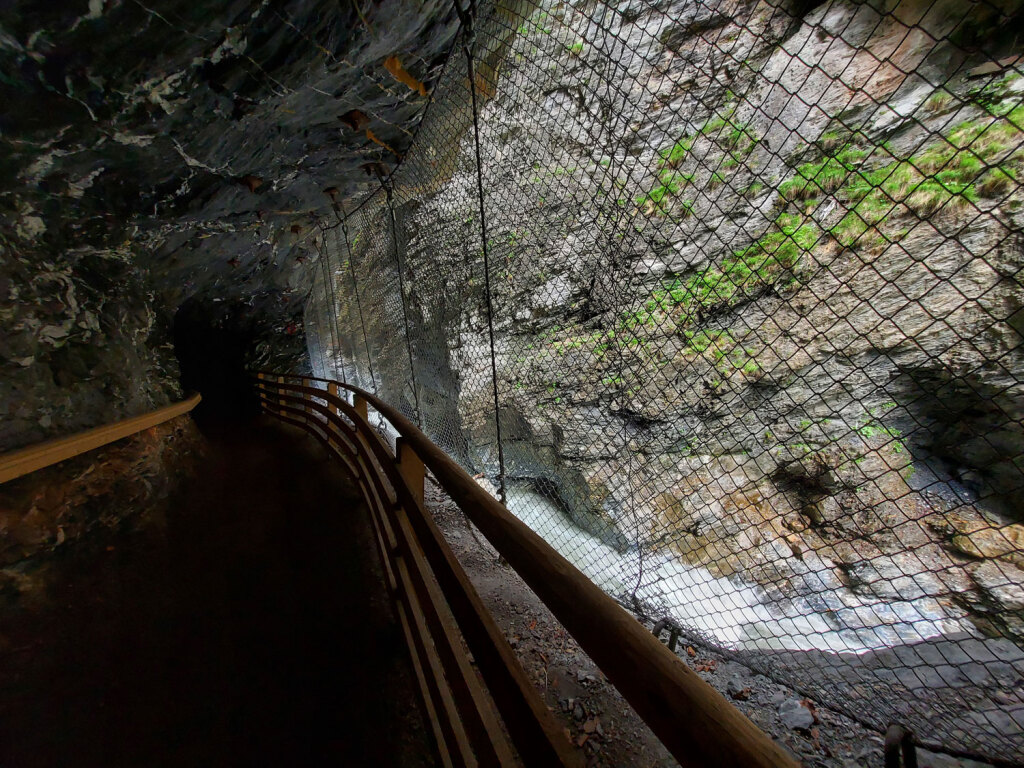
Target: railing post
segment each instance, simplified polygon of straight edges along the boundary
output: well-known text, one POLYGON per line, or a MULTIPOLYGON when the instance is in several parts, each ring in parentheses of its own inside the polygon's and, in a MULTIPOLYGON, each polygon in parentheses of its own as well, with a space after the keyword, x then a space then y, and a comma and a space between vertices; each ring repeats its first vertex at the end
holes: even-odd
MULTIPOLYGON (((312 396, 302 392, 302 396, 304 403, 303 410, 307 413, 306 420, 308 421, 313 414, 313 410, 311 404, 312 400, 312 396)), ((301 381, 303 387, 310 387, 310 380, 304 376, 301 381)))
MULTIPOLYGON (((266 401, 263 397, 260 397, 260 406, 262 412, 269 412, 266 401)), ((262 372, 257 372, 256 376, 258 381, 261 386, 266 378, 262 372)))
POLYGON ((424 501, 425 466, 411 445, 403 437, 398 437, 396 441, 396 449, 399 471, 412 495, 421 505, 424 501))
MULTIPOLYGON (((338 386, 336 382, 332 381, 328 383, 328 393, 335 396, 338 396, 339 392, 338 386)), ((340 415, 341 412, 340 409, 332 405, 328 402, 329 407, 333 413, 340 415)))
POLYGON ((367 401, 361 396, 357 394, 354 399, 354 407, 358 414, 364 421, 368 421, 368 408, 367 401))
MULTIPOLYGON (((355 394, 353 404, 357 417, 361 419, 364 423, 368 423, 368 403, 361 395, 355 394)), ((368 437, 356 426, 356 439, 358 444, 358 448, 367 456, 367 463, 370 463, 371 452, 367 443, 368 437)))
POLYGON ((284 391, 284 384, 285 380, 284 376, 277 376, 277 380, 278 402, 280 408, 283 409, 286 403, 283 397, 284 391))

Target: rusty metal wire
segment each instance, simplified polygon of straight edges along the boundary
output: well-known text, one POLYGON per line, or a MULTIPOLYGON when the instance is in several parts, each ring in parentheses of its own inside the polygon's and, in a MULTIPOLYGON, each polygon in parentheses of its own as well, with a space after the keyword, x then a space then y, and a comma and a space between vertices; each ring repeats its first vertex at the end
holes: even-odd
POLYGON ((485 483, 508 490, 508 506, 602 587, 639 615, 736 659, 883 733, 892 721, 904 724, 928 747, 1005 762, 1024 761, 1024 275, 1024 69, 1011 6, 890 3, 632 2, 614 4, 506 2, 479 6, 465 56, 451 55, 411 149, 380 190, 347 217, 322 221, 323 276, 306 313, 314 368, 373 390, 421 422, 427 434, 485 483))

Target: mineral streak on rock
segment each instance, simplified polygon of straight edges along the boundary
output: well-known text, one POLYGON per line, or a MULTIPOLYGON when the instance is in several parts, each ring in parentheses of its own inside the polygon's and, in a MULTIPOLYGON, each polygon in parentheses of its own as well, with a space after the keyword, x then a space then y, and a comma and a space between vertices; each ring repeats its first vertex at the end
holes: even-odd
POLYGON ((356 11, 355 4, 310 0, 284 5, 262 2, 162 3, 59 0, 51 3, 14 2, 0 10, 0 131, 2 215, 0 301, 4 332, 0 342, 0 450, 140 412, 180 396, 169 333, 174 313, 188 298, 208 305, 211 314, 225 316, 221 304, 244 306, 258 327, 251 360, 282 369, 305 365, 304 334, 285 334, 287 325, 298 322, 312 281, 319 269, 311 226, 332 209, 322 190, 333 187, 339 200, 352 199, 377 182, 357 172, 358 165, 405 151, 456 28, 450 2, 390 0, 356 11), (345 128, 344 118, 359 113, 376 141, 345 128), (415 91, 392 75, 393 70, 423 86, 415 91), (311 231, 296 236, 290 229, 296 222, 311 231), (397 56, 402 69, 384 65, 397 56))

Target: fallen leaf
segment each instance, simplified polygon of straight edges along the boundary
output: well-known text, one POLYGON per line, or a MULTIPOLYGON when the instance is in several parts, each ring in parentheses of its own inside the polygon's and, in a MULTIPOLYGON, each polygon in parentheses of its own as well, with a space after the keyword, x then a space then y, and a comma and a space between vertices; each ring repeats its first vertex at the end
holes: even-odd
POLYGON ((587 719, 583 726, 584 733, 590 734, 594 733, 597 729, 599 720, 597 718, 587 719))
POLYGON ((255 192, 259 187, 263 185, 263 180, 256 176, 250 174, 242 177, 238 181, 248 187, 251 192, 255 192))
POLYGON ((718 663, 717 660, 711 659, 698 662, 695 668, 697 672, 712 672, 716 671, 718 663))
POLYGON ((697 654, 696 650, 691 646, 687 646, 686 649, 687 654, 690 658, 694 658, 698 655, 697 654))
POLYGON ((496 84, 484 76, 478 71, 475 75, 474 81, 477 92, 482 95, 485 99, 489 99, 495 96, 497 91, 496 84))
POLYGON ((339 116, 339 120, 354 131, 360 131, 366 128, 370 122, 370 118, 364 113, 357 109, 353 109, 339 116))
POLYGON ((406 71, 397 56, 390 56, 384 62, 384 66, 395 79, 409 87, 410 89, 419 93, 423 96, 427 96, 427 90, 425 85, 406 71))
POLYGON ((577 747, 581 747, 585 744, 589 737, 589 734, 581 734, 576 740, 577 747))
POLYGON ((810 733, 814 745, 825 757, 832 758, 834 755, 827 745, 822 743, 820 740, 820 733, 817 727, 810 729, 810 733))
POLYGON ((367 129, 365 132, 366 136, 372 141, 383 147, 398 157, 398 152, 377 137, 375 135, 371 130, 367 129))
POLYGON ((383 177, 388 174, 388 167, 382 163, 376 162, 367 162, 369 163, 364 163, 359 166, 368 176, 374 176, 383 177))
POLYGON ((803 706, 810 712, 814 719, 814 723, 818 723, 819 720, 815 706, 810 699, 805 698, 801 702, 802 706, 803 706))

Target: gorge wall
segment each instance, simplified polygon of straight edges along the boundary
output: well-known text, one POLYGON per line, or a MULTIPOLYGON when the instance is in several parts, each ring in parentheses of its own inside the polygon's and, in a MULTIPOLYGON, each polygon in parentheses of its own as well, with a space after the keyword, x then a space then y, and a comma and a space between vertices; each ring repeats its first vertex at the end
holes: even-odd
MULTIPOLYGON (((1007 649, 1024 640, 1024 298, 1021 176, 1024 159, 1024 97, 1017 4, 832 2, 812 7, 762 2, 552 3, 498 6, 479 27, 476 50, 484 246, 468 73, 462 58, 453 58, 410 153, 393 178, 393 204, 380 193, 323 238, 334 276, 314 291, 309 313, 313 367, 376 390, 419 417, 430 435, 497 489, 499 428, 510 502, 584 571, 642 612, 669 616, 724 647, 863 652, 944 637, 988 637, 1007 649)), ((953 672, 935 685, 958 685, 953 672)))

